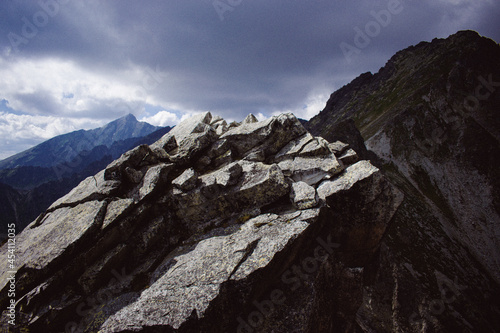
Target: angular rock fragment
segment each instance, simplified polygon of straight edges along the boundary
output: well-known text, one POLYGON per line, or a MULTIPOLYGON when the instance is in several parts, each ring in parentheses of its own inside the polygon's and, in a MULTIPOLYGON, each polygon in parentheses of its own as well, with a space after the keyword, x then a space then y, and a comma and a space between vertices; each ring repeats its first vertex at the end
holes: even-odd
POLYGON ((297 209, 307 209, 315 207, 318 203, 318 199, 315 188, 302 181, 292 183, 292 187, 290 195, 292 201, 294 205, 297 209))
POLYGON ((317 190, 318 194, 321 199, 325 199, 333 194, 350 188, 357 182, 370 176, 375 173, 380 173, 379 169, 374 166, 368 161, 361 161, 349 167, 337 178, 333 180, 327 180, 323 182, 318 186, 317 190))
POLYGON ((290 142, 277 153, 274 160, 275 162, 279 162, 286 159, 290 159, 296 157, 305 145, 314 140, 314 137, 310 133, 306 133, 300 137, 290 142))
POLYGON ((241 123, 234 121, 229 124, 229 129, 237 127, 241 125, 241 123))
POLYGON ((176 137, 173 135, 168 135, 168 132, 165 137, 161 147, 157 146, 152 146, 153 151, 159 150, 162 151, 162 150, 167 153, 171 152, 173 150, 179 146, 177 142, 176 137))
POLYGON ((301 150, 298 156, 304 157, 313 156, 322 156, 330 154, 331 152, 328 146, 328 142, 322 138, 320 137, 316 137, 318 138, 315 138, 304 146, 301 150))
POLYGON ((210 158, 214 168, 216 168, 229 163, 233 161, 233 154, 230 148, 228 141, 225 139, 220 139, 213 143, 207 152, 206 156, 210 158))
POLYGON ((212 125, 215 130, 216 134, 220 136, 228 130, 228 126, 226 121, 224 120, 220 122, 218 122, 212 125))
POLYGON ((239 206, 245 205, 246 207, 251 206, 259 207, 276 200, 288 193, 289 185, 286 181, 282 171, 276 164, 270 166, 259 162, 251 163, 247 162, 242 164, 243 170, 243 178, 238 188, 230 198, 234 202, 239 206))
POLYGON ((345 165, 350 165, 355 163, 359 161, 359 158, 355 151, 353 149, 349 149, 343 153, 338 159, 345 165))
POLYGON ((235 185, 239 179, 242 174, 243 168, 238 162, 234 162, 229 165, 218 170, 201 178, 203 183, 210 183, 214 182, 220 185, 224 188, 228 186, 235 185))
POLYGON ((244 160, 248 161, 257 162, 264 162, 266 158, 265 154, 263 150, 259 148, 255 148, 257 149, 253 149, 249 152, 248 152, 244 158, 244 160))
POLYGON ((211 158, 215 158, 219 157, 224 154, 228 151, 230 151, 230 147, 227 139, 219 139, 211 145, 210 149, 207 152, 207 156, 211 158))
POLYGON ((198 179, 198 175, 196 171, 192 168, 188 168, 190 169, 185 170, 181 175, 172 181, 172 184, 178 188, 183 191, 188 191, 193 189, 196 185, 198 179))
POLYGON ((225 122, 225 121, 221 116, 217 115, 212 115, 212 117, 209 123, 212 126, 216 125, 218 123, 225 122))
POLYGON ((327 157, 312 157, 308 158, 304 157, 297 157, 292 160, 285 160, 279 163, 279 167, 283 170, 284 174, 292 178, 295 182, 302 181, 310 185, 314 185, 324 179, 327 179, 339 173, 343 170, 342 166, 332 153, 327 157))
POLYGON ((105 180, 105 171, 103 170, 96 175, 88 177, 84 180, 67 194, 53 203, 48 209, 48 211, 52 211, 58 207, 74 205, 78 203, 97 199, 98 200, 102 200, 107 197, 115 195, 121 186, 121 180, 105 180))
MULTIPOLYGON (((152 150, 156 156, 157 156, 159 161, 165 162, 169 162, 170 160, 170 156, 163 148, 155 147, 156 148, 152 148, 152 150)), ((178 146, 176 145, 174 145, 176 146, 171 149, 173 149, 178 146)), ((175 141, 175 137, 173 140, 175 141)))
POLYGON ((101 229, 105 229, 119 218, 123 216, 134 204, 134 200, 129 198, 123 199, 118 199, 109 203, 106 210, 106 213, 101 229))
POLYGON ((180 123, 158 141, 151 145, 151 149, 160 148, 165 150, 169 153, 171 161, 184 163, 188 161, 194 156, 207 147, 216 140, 217 136, 215 130, 210 124, 212 117, 211 112, 206 112, 192 117, 180 123), (173 137, 178 145, 173 149, 168 145, 171 142, 173 137))
POLYGON ((208 125, 203 125, 199 127, 199 132, 193 133, 193 135, 187 137, 181 142, 177 148, 170 152, 170 161, 178 163, 185 163, 189 162, 192 158, 202 151, 207 148, 217 139, 217 135, 214 129, 208 125))
POLYGON ((259 144, 266 157, 275 153, 292 140, 307 132, 295 116, 288 114, 283 114, 277 117, 273 117, 261 122, 251 123, 246 123, 231 129, 222 135, 221 138, 228 139, 233 149, 241 156, 259 144))
POLYGON ((344 153, 349 146, 349 144, 341 142, 342 141, 335 141, 337 142, 330 143, 328 144, 329 148, 337 157, 344 153))
POLYGON ((107 166, 104 175, 104 180, 123 180, 124 178, 125 169, 129 168, 137 170, 145 166, 151 165, 157 163, 157 158, 149 146, 145 145, 141 145, 125 153, 119 158, 107 166))
POLYGON ((142 200, 156 189, 157 186, 161 186, 162 184, 166 183, 168 174, 173 169, 174 165, 170 164, 161 163, 148 169, 144 177, 142 186, 140 187, 138 197, 138 201, 142 200))
POLYGON ((188 119, 183 121, 176 126, 159 140, 150 146, 154 149, 155 147, 164 148, 168 153, 171 149, 169 146, 169 142, 172 142, 172 138, 175 138, 177 145, 181 145, 184 140, 188 138, 193 134, 205 132, 206 125, 210 125, 211 119, 212 121, 212 116, 210 112, 206 112, 194 116, 188 119))
POLYGON ((179 207, 178 216, 191 221, 198 221, 202 219, 225 218, 230 217, 236 211, 241 211, 250 207, 259 207, 276 200, 288 193, 289 186, 277 165, 266 165, 262 163, 253 163, 242 161, 233 163, 225 167, 200 177, 200 186, 187 193, 173 192, 173 198, 179 207))

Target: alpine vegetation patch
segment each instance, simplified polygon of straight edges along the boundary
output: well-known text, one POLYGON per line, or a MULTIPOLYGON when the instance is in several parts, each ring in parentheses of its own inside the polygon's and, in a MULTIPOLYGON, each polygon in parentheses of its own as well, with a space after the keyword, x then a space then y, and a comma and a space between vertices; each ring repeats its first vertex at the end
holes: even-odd
POLYGON ((387 9, 383 9, 377 12, 373 10, 369 13, 374 20, 372 20, 366 23, 363 29, 357 26, 354 27, 355 34, 353 38, 353 45, 342 41, 339 45, 348 63, 351 63, 352 57, 361 53, 361 50, 367 48, 370 44, 373 38, 375 38, 380 35, 382 28, 386 28, 391 24, 393 16, 401 13, 404 8, 401 0, 389 0, 387 4, 387 9))

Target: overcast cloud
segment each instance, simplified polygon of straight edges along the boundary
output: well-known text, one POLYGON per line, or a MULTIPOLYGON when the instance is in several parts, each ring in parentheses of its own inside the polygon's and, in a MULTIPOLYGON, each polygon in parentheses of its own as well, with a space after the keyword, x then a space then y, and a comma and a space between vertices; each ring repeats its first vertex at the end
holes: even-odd
POLYGON ((497 0, 365 0, 361 1, 295 0, 227 0, 111 1, 25 0, 27 1, 0 1, 0 159, 21 151, 54 136, 78 129, 97 127, 128 113, 156 125, 174 125, 184 117, 207 110, 231 120, 242 120, 250 111, 262 119, 281 112, 294 112, 297 116, 308 119, 323 108, 330 94, 362 73, 368 71, 377 72, 396 51, 421 42, 446 37, 460 30, 471 29, 498 42, 500 38, 500 5, 497 0), (360 30, 367 35, 369 39, 355 38, 360 30))

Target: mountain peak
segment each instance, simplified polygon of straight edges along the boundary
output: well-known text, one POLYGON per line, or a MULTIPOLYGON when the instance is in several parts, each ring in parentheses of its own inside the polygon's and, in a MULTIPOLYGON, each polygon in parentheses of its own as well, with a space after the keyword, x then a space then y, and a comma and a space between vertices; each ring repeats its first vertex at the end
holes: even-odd
POLYGON ((90 151, 95 147, 101 145, 105 145, 109 148, 114 142, 146 136, 160 128, 147 123, 138 121, 134 115, 130 113, 99 128, 88 130, 80 130, 54 137, 36 146, 8 158, 4 160, 0 161, 0 169, 13 168, 21 166, 28 166, 51 167, 64 161, 68 162, 77 154, 84 150, 90 151))
POLYGON ((131 113, 130 113, 123 117, 123 119, 124 119, 128 122, 138 122, 137 118, 131 113))
MULTIPOLYGON (((498 68, 499 47, 496 42, 471 30, 464 30, 456 33, 446 38, 436 38, 429 42, 422 42, 399 51, 375 74, 367 73, 362 74, 351 82, 332 94, 323 111, 311 119, 308 126, 314 134, 318 134, 321 129, 326 130, 325 123, 331 124, 350 118, 354 119, 363 137, 368 138, 377 130, 378 126, 392 116, 413 98, 415 105, 421 103, 422 96, 428 94, 430 90, 444 82, 444 90, 450 89, 457 93, 468 93, 471 89, 468 85, 472 84, 472 94, 477 84, 471 83, 481 75, 487 76, 496 72, 489 69, 498 68), (369 87, 382 93, 386 91, 400 91, 391 96, 391 100, 381 103, 373 98, 369 99, 364 97, 370 96, 374 92, 369 92, 363 87, 369 87), (456 80, 455 77, 464 75, 464 80, 456 80), (477 73, 476 77, 469 73, 477 73), (345 107, 345 111, 337 111, 345 107), (489 68, 486 72, 482 68, 489 68), (352 116, 359 112, 358 116, 352 116)), ((463 101, 463 96, 457 99, 463 101)))
POLYGON ((112 124, 118 123, 123 124, 121 123, 128 124, 135 124, 139 122, 135 116, 131 113, 116 119, 113 121, 104 126, 104 127, 108 126, 112 124))

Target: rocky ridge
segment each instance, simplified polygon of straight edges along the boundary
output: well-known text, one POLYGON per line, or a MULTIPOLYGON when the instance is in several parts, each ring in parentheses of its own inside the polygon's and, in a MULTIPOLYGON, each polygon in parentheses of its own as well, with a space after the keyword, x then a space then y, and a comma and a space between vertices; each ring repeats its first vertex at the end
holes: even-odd
MULTIPOLYGON (((241 123, 230 123, 207 112, 184 121, 152 145, 142 145, 126 153, 95 175, 84 180, 68 194, 55 202, 16 238, 16 319, 20 327, 26 327, 32 332, 254 332, 330 332, 356 329, 355 316, 363 299, 364 268, 377 250, 381 239, 403 198, 401 192, 391 185, 376 167, 366 160, 359 161, 355 152, 342 142, 330 143, 322 138, 311 136, 293 114, 284 114, 260 122, 251 114, 241 123)), ((5 309, 9 301, 7 261, 1 261, 0 304, 5 309)), ((3 311, 2 324, 7 325, 9 312, 3 311)), ((1 257, 7 256, 7 248, 6 244, 0 250, 1 257)))
POLYGON ((500 47, 498 43, 473 31, 461 31, 447 38, 423 42, 398 52, 375 74, 365 73, 331 95, 324 110, 305 125, 309 131, 328 140, 341 140, 350 144, 362 158, 371 160, 406 196, 382 242, 378 259, 370 264, 363 305, 358 314, 358 323, 367 331, 442 332, 500 332, 500 168, 500 118, 498 114, 500 102, 500 47))

